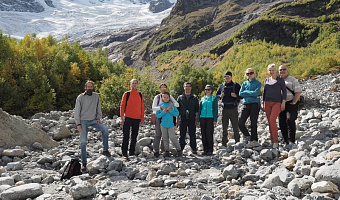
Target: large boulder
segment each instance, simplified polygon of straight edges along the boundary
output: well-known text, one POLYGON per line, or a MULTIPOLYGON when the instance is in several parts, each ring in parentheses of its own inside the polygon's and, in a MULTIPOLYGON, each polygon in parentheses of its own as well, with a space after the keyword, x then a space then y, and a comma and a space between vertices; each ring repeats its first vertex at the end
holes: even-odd
POLYGON ((58 144, 54 141, 42 130, 34 126, 29 125, 23 120, 19 117, 10 115, 0 109, 0 138, 1 138, 0 142, 0 146, 4 148, 19 146, 23 146, 32 145, 36 142, 38 142, 42 144, 44 148, 49 148, 56 147, 58 144))
POLYGON ((29 184, 25 184, 23 185, 10 188, 1 193, 1 199, 11 200, 26 199, 30 198, 32 199, 37 197, 43 194, 42 186, 40 184, 36 183, 31 183, 29 184))
POLYGON ((318 181, 329 181, 335 184, 339 187, 340 187, 340 164, 333 164, 335 165, 328 166, 324 166, 320 167, 320 168, 316 173, 315 177, 317 180, 318 181))

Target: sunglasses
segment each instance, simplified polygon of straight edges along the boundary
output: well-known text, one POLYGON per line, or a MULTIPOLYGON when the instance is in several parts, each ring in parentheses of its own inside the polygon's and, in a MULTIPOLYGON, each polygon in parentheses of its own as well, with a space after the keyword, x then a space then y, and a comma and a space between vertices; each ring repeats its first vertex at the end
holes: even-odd
POLYGON ((247 76, 255 74, 253 73, 255 72, 253 72, 246 73, 247 76))
POLYGON ((279 71, 286 71, 288 69, 279 69, 279 71))
POLYGON ((227 75, 223 77, 227 78, 231 78, 231 76, 229 75, 227 75))
POLYGON ((212 89, 205 89, 205 91, 210 91, 212 89))

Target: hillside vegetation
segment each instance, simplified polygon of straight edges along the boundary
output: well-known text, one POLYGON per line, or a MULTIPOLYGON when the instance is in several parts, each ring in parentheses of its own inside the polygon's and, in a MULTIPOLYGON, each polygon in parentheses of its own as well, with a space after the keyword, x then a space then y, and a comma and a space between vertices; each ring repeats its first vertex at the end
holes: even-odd
POLYGON ((262 81, 267 77, 266 68, 271 63, 290 65, 290 73, 301 78, 308 78, 315 75, 338 72, 340 68, 340 21, 340 0, 307 0, 286 4, 282 4, 268 11, 213 47, 200 54, 189 51, 190 47, 237 24, 240 17, 249 14, 259 6, 252 0, 245 1, 227 0, 223 1, 191 0, 179 0, 169 17, 164 20, 160 29, 150 37, 148 41, 136 47, 136 54, 143 55, 145 63, 156 63, 145 68, 142 72, 135 71, 127 66, 123 62, 113 63, 107 59, 108 53, 100 47, 95 52, 88 52, 81 48, 78 43, 71 44, 66 37, 59 41, 50 36, 43 38, 38 38, 33 34, 27 36, 19 42, 0 33, 0 107, 7 112, 28 117, 37 112, 47 112, 51 110, 66 110, 73 109, 77 95, 84 91, 84 82, 89 79, 95 81, 97 91, 101 93, 101 101, 104 114, 111 116, 117 113, 123 92, 129 89, 129 82, 132 78, 136 78, 140 81, 139 87, 145 98, 146 107, 150 108, 152 100, 158 89, 157 83, 166 81, 172 94, 175 98, 183 92, 183 82, 188 81, 192 82, 194 94, 202 96, 204 86, 209 83, 216 89, 223 81, 224 71, 229 70, 233 72, 233 80, 241 83, 245 80, 244 71, 250 67, 255 68, 258 75, 258 80, 262 81), (168 80, 155 80, 153 70, 172 73, 168 80))
MULTIPOLYGON (((315 75, 338 72, 340 68, 340 34, 339 30, 340 26, 340 0, 311 0, 307 1, 300 1, 288 4, 283 4, 270 10, 238 31, 230 37, 222 41, 202 55, 191 55, 192 60, 182 56, 191 54, 175 51, 178 56, 174 56, 174 51, 170 51, 164 52, 157 57, 158 66, 162 66, 162 70, 167 69, 164 65, 168 66, 169 70, 178 69, 186 65, 196 68, 193 60, 200 58, 210 58, 215 64, 204 67, 209 69, 206 73, 211 73, 214 78, 211 83, 216 86, 223 81, 223 75, 226 70, 232 71, 234 80, 240 82, 245 81, 244 71, 250 67, 257 69, 258 78, 261 82, 268 76, 266 70, 267 65, 273 63, 278 65, 285 64, 290 66, 290 73, 300 78, 308 78, 315 75)), ((170 82, 177 79, 178 74, 181 74, 181 80, 190 80, 191 76, 180 73, 173 73, 170 82)))
POLYGON ((80 47, 78 43, 71 44, 66 37, 62 40, 58 41, 51 36, 39 39, 33 35, 27 35, 24 39, 17 43, 16 40, 4 35, 0 31, 0 107, 9 113, 28 117, 38 112, 47 112, 53 110, 68 110, 74 108, 76 98, 80 93, 84 92, 84 83, 89 79, 95 81, 96 85, 96 91, 101 92, 102 103, 102 107, 105 114, 110 115, 117 113, 123 93, 131 88, 129 82, 132 78, 137 78, 141 80, 141 90, 145 95, 147 104, 151 102, 150 98, 158 91, 153 78, 148 73, 140 74, 127 67, 124 63, 112 63, 107 58, 107 52, 100 48, 95 52, 87 52, 80 47))

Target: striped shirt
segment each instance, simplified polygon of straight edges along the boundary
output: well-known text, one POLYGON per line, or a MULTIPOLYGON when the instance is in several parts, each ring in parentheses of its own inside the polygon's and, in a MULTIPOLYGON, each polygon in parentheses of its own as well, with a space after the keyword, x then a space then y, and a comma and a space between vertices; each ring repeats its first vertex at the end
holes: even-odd
MULTIPOLYGON (((285 79, 284 79, 286 86, 287 87, 296 93, 297 92, 302 92, 302 89, 297 79, 292 76, 289 76, 285 79)), ((287 88, 287 101, 289 101, 293 100, 294 96, 287 88)))

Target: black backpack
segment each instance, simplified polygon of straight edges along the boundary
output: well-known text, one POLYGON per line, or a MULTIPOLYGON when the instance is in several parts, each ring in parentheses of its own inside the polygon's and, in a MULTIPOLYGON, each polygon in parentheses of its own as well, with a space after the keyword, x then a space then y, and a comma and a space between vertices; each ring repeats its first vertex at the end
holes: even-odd
POLYGON ((71 159, 71 161, 69 161, 65 168, 63 172, 60 180, 66 179, 70 179, 73 176, 81 175, 82 174, 81 171, 81 165, 79 161, 77 160, 79 159, 71 159))

